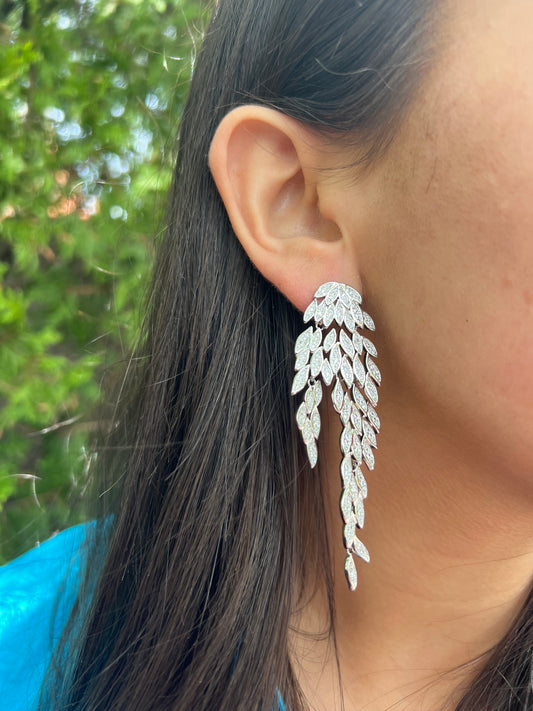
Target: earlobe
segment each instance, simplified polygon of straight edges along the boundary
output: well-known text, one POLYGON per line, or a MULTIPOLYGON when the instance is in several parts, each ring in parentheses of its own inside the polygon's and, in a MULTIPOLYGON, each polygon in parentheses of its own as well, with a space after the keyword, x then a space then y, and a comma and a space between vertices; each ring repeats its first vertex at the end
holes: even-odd
POLYGON ((354 276, 346 257, 348 249, 342 227, 332 216, 325 217, 321 203, 321 186, 325 183, 327 172, 322 171, 327 154, 322 150, 318 139, 307 127, 275 110, 257 105, 245 105, 235 109, 225 116, 215 133, 209 153, 210 168, 236 235, 255 266, 301 310, 305 309, 319 284, 332 280, 343 280, 353 284, 354 276))

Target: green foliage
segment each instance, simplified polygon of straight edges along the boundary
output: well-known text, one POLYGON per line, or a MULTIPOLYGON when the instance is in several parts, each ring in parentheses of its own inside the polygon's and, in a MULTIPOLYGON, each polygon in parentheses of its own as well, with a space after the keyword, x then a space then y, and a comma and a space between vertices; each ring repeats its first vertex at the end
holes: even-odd
POLYGON ((205 10, 199 0, 0 0, 0 563, 81 516, 82 507, 72 505, 82 497, 88 469, 87 438, 93 426, 89 418, 99 397, 99 381, 103 368, 123 358, 135 341, 146 279, 152 259, 152 239, 162 228, 164 196, 170 182, 174 135, 187 88, 205 10))

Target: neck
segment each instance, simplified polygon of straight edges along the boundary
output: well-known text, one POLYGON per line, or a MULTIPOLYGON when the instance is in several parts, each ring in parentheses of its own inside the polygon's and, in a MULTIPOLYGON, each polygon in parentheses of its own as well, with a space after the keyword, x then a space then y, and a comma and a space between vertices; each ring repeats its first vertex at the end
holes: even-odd
MULTIPOLYGON (((341 520, 338 505, 340 489, 338 440, 340 429, 335 413, 327 415, 321 454, 328 486, 327 516, 334 564, 337 651, 346 711, 453 709, 464 690, 486 660, 491 649, 504 637, 528 595, 533 566, 532 493, 497 477, 458 454, 426 420, 423 425, 404 411, 402 419, 388 413, 385 402, 380 410, 383 425, 376 456, 376 470, 368 474, 369 497, 365 503, 366 523, 360 536, 370 551, 371 563, 357 562, 359 581, 357 591, 350 593, 345 583, 341 520)), ((304 692, 319 708, 339 708, 337 663, 329 640, 303 635, 295 636, 295 654, 304 692)), ((316 595, 297 621, 300 628, 313 633, 323 632, 327 617, 325 599, 316 595)))

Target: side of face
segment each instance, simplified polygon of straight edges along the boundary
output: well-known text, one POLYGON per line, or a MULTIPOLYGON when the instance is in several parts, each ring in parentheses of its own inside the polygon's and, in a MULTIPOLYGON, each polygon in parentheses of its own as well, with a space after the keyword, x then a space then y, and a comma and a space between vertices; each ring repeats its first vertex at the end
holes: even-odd
POLYGON ((469 459, 498 476, 533 490, 533 42, 533 3, 528 0, 455 0, 448 5, 442 47, 427 78, 390 150, 373 170, 365 237, 358 242, 362 276, 378 322, 384 329, 381 364, 396 382, 388 390, 391 408, 398 415, 407 408, 453 443, 459 457, 469 459))

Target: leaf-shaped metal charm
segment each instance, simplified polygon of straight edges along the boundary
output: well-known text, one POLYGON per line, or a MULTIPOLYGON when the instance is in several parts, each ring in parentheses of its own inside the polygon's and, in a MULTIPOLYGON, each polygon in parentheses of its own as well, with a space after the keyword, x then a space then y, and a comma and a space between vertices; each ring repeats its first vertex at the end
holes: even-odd
POLYGON ((317 381, 314 386, 314 393, 315 403, 317 407, 318 407, 322 400, 323 394, 322 386, 320 381, 317 381))
POLYGON ((347 356, 343 356, 341 363, 341 369, 340 367, 341 374, 348 388, 352 386, 354 379, 353 369, 347 356))
POLYGON ((352 499, 350 494, 348 490, 344 489, 341 495, 340 506, 342 515, 345 522, 347 524, 353 516, 352 507, 352 499))
POLYGON ((356 590, 357 586, 357 573, 356 569, 355 564, 351 555, 348 555, 345 561, 345 574, 348 582, 349 588, 352 592, 356 590))
POLYGON ((368 338, 364 337, 363 340, 363 344, 365 349, 371 356, 376 357, 377 357, 377 350, 374 345, 368 338))
POLYGON ((364 436, 361 442, 363 456, 364 460, 369 470, 373 470, 375 465, 374 455, 370 444, 364 436))
POLYGON ((340 413, 343 403, 344 391, 341 384, 338 378, 332 392, 332 400, 335 410, 340 413))
POLYGON ((353 552, 355 554, 367 563, 370 562, 370 556, 368 551, 365 545, 355 536, 353 542, 351 549, 353 552))
POLYGON ((304 323, 306 323, 312 319, 314 318, 316 311, 317 305, 317 301, 315 298, 307 308, 305 312, 303 317, 304 323))
POLYGON ((346 310, 344 318, 344 322, 346 326, 347 329, 352 333, 354 333, 356 329, 356 324, 351 309, 350 310, 346 310))
POLYGON ((326 385, 329 386, 334 378, 333 373, 328 359, 324 359, 323 362, 321 371, 322 377, 326 385))
POLYGON ((360 492, 363 499, 367 498, 368 493, 368 489, 366 480, 360 468, 356 467, 354 471, 354 477, 358 488, 360 492))
POLYGON ((316 407, 311 414, 311 422, 313 434, 317 440, 320 434, 321 422, 320 415, 316 407))
POLYGON ((349 427, 343 429, 341 436, 341 449, 344 454, 347 455, 351 452, 352 446, 352 431, 349 427))
POLYGON ((348 393, 345 393, 340 413, 341 421, 345 427, 350 423, 350 419, 352 407, 351 399, 348 393))
POLYGON ((375 331, 375 325, 373 320, 368 313, 364 312, 363 311, 363 316, 364 326, 368 329, 372 331, 375 331))
POLYGON ((369 420, 377 434, 380 430, 380 420, 376 412, 372 406, 368 405, 367 411, 367 415, 369 420))
POLYGON ((363 343, 363 338, 360 333, 356 332, 352 334, 352 341, 355 350, 358 355, 362 355, 364 346, 363 343))
POLYGON ((344 487, 349 488, 351 480, 354 476, 352 464, 350 456, 345 456, 341 463, 341 475, 344 487))
POLYGON ((353 426, 358 435, 362 435, 362 419, 358 409, 353 401, 351 404, 351 410, 350 419, 353 426))
POLYGON ((339 291, 339 296, 340 300, 347 310, 350 308, 352 303, 352 299, 348 292, 347 291, 344 285, 341 285, 341 287, 339 291))
POLYGON ((304 397, 304 401, 307 409, 307 413, 311 413, 315 405, 315 393, 313 385, 309 385, 307 389, 304 397))
POLYGON ((328 333, 324 339, 323 347, 325 352, 328 353, 332 348, 336 342, 336 332, 332 328, 328 333))
POLYGON ((352 509, 352 502, 350 499, 350 507, 349 512, 348 519, 345 526, 343 531, 344 537, 344 542, 346 549, 350 549, 353 543, 354 539, 356 535, 356 530, 357 522, 352 509))
POLYGON ((315 298, 319 298, 327 296, 328 292, 337 284, 334 282, 329 282, 322 284, 317 290, 315 294, 315 298))
POLYGON ((295 354, 297 354, 301 351, 309 347, 310 341, 313 331, 313 327, 311 326, 300 334, 296 341, 295 346, 295 354))
POLYGON ((307 348, 298 353, 296 357, 295 366, 295 370, 299 370, 303 367, 308 363, 310 354, 310 350, 307 348))
POLYGON ((317 306, 315 314, 315 321, 318 325, 319 324, 323 321, 323 319, 327 306, 324 300, 317 306))
POLYGON ((308 411, 307 410, 306 403, 302 402, 297 411, 296 418, 297 423, 299 430, 303 430, 304 425, 307 418, 308 411))
POLYGON ((313 431, 310 419, 306 418, 304 425, 302 429, 302 436, 305 444, 308 445, 314 438, 313 431))
POLYGON ((323 352, 322 348, 318 348, 313 354, 311 359, 310 366, 310 370, 312 378, 316 378, 321 371, 322 366, 324 358, 323 357, 323 352))
POLYGON ((334 318, 334 308, 331 304, 326 307, 326 308, 323 319, 323 323, 325 328, 329 328, 334 318))
POLYGON ((311 467, 314 468, 317 462, 318 456, 318 452, 316 442, 313 438, 307 445, 307 452, 311 467))
POLYGON ((365 360, 367 369, 369 373, 375 382, 379 385, 381 384, 381 374, 378 368, 374 362, 368 353, 365 360))
POLYGON ((352 340, 342 328, 339 334, 339 342, 341 346, 344 351, 349 357, 353 359, 355 355, 355 349, 352 340))
POLYGON ((364 527, 365 513, 363 500, 361 497, 357 497, 353 502, 353 504, 356 520, 357 518, 357 525, 360 529, 364 527))
POLYGON ((292 387, 291 394, 294 395, 301 391, 305 386, 307 382, 309 375, 309 366, 306 366, 297 372, 294 378, 292 387))
POLYGON ((368 441, 372 447, 377 448, 377 443, 376 436, 374 430, 369 422, 366 419, 363 423, 363 428, 364 436, 368 441))
POLYGON ((352 429, 353 435, 352 444, 352 448, 351 450, 352 456, 359 466, 362 462, 363 455, 361 441, 356 431, 352 429))
POLYGON ((363 312, 361 308, 358 304, 357 304, 352 307, 351 312, 353 316, 355 322, 358 327, 363 327, 364 321, 363 312))
POLYGON ((335 312, 334 316, 336 323, 340 326, 342 326, 344 318, 345 313, 345 309, 341 301, 338 301, 335 306, 335 312))
POLYGON ((363 387, 365 383, 366 375, 365 368, 362 363, 357 356, 353 360, 353 370, 355 381, 359 387, 363 387))
POLYGON ((377 388, 374 382, 371 377, 367 374, 365 381, 364 390, 365 393, 373 406, 376 406, 378 402, 378 393, 377 388))
POLYGON ((366 416, 368 406, 366 400, 362 394, 358 390, 355 386, 352 389, 353 399, 356 405, 361 412, 366 416))
POLYGON ((362 298, 360 294, 357 290, 352 287, 346 284, 345 289, 346 291, 350 296, 353 302, 360 304, 362 302, 362 298))
POLYGON ((337 283, 333 283, 333 286, 329 290, 325 297, 326 304, 329 305, 333 304, 337 299, 339 295, 339 286, 337 283))
POLYGON ((316 328, 313 333, 310 340, 310 348, 311 352, 315 352, 318 349, 322 342, 322 328, 316 328))
POLYGON ((335 344, 332 348, 329 359, 333 373, 337 374, 339 370, 341 365, 342 357, 341 351, 339 343, 335 343, 335 344))

